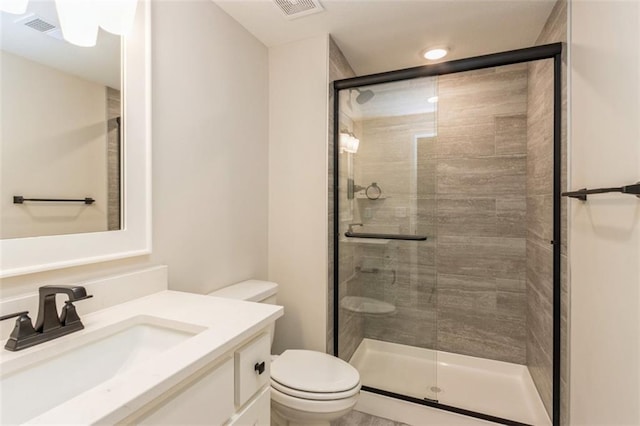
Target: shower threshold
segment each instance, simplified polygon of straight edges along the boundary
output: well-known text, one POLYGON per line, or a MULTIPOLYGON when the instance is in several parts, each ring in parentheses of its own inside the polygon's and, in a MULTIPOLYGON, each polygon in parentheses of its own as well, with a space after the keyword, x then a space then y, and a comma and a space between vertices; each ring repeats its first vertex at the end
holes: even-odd
POLYGON ((532 425, 552 425, 526 366, 504 362, 368 339, 363 339, 349 362, 360 371, 362 385, 367 387, 426 401, 436 400, 439 404, 532 425))

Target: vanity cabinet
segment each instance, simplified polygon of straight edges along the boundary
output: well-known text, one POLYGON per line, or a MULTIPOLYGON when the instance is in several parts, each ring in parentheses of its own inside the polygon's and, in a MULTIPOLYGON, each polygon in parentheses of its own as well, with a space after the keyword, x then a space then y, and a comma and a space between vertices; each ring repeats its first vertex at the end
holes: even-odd
POLYGON ((239 426, 250 425, 270 425, 270 333, 261 332, 211 363, 161 396, 143 409, 127 423, 153 426, 162 425, 235 425, 239 426))

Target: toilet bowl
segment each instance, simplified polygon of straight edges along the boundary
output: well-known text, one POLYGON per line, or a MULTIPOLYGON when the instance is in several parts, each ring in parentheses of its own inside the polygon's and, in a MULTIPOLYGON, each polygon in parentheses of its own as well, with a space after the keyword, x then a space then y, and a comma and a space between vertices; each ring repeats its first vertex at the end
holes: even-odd
MULTIPOLYGON (((340 359, 321 352, 306 350, 287 350, 279 356, 272 357, 271 368, 271 390, 272 424, 279 426, 310 425, 326 425, 351 411, 355 405, 361 388, 359 373, 354 367, 340 359)), ((274 304, 278 285, 268 281, 248 280, 211 293, 211 296, 274 304)), ((273 343, 273 328, 271 334, 273 343)))

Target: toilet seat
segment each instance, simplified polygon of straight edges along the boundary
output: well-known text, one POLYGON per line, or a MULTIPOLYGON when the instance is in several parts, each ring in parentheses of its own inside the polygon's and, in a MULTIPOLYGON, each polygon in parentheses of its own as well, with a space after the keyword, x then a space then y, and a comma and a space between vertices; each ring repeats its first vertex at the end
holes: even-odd
POLYGON ((348 363, 336 357, 321 352, 305 350, 288 350, 271 362, 271 376, 273 387, 284 393, 294 397, 299 397, 312 400, 325 400, 347 398, 357 393, 360 387, 360 377, 358 371, 348 363))
POLYGON ((360 382, 353 388, 346 391, 326 393, 304 391, 287 387, 272 379, 271 382, 271 388, 277 390, 286 395, 297 398, 301 398, 309 400, 322 401, 335 400, 348 398, 357 394, 361 387, 360 382))

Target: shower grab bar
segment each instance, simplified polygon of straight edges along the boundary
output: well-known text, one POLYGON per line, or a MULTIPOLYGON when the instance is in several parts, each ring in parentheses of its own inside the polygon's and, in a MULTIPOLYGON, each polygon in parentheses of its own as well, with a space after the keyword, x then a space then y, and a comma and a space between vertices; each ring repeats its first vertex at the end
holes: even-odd
POLYGON ((35 198, 25 198, 22 196, 13 196, 13 204, 22 204, 25 202, 81 202, 85 204, 90 205, 94 203, 95 201, 93 198, 87 197, 83 199, 57 199, 35 198))
POLYGON ((618 187, 614 187, 593 189, 589 189, 585 188, 577 191, 567 192, 562 193, 562 196, 579 199, 583 201, 587 200, 587 194, 593 194, 612 193, 617 192, 625 194, 630 194, 635 195, 640 198, 640 181, 635 184, 618 187))
POLYGON ((397 240, 414 241, 423 241, 427 240, 427 236, 423 235, 394 234, 372 233, 367 233, 353 232, 347 231, 345 234, 346 237, 351 238, 358 238, 381 239, 397 240))

